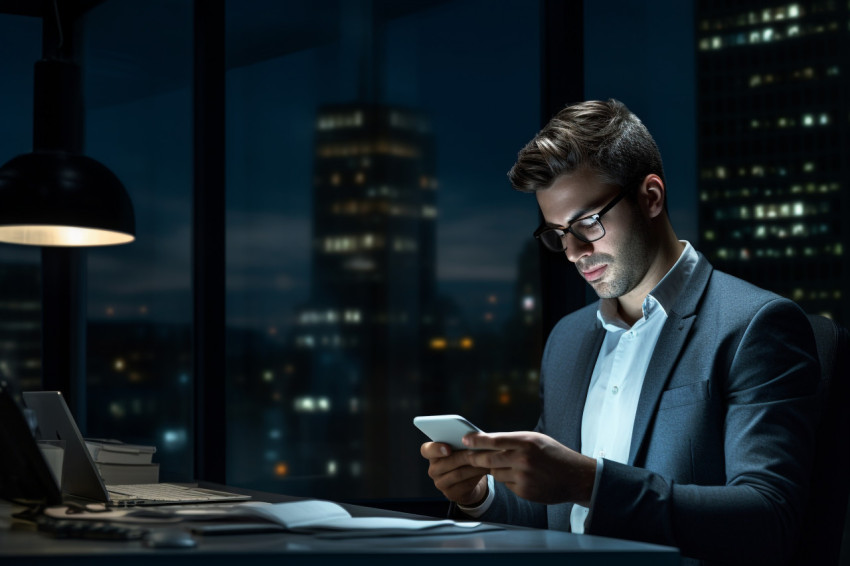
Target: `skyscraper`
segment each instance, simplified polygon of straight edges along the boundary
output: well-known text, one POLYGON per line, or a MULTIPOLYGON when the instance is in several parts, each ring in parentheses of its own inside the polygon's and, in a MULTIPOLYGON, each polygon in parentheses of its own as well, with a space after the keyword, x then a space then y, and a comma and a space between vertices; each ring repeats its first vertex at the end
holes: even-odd
POLYGON ((845 248, 850 239, 850 228, 846 219, 850 206, 850 169, 846 156, 850 140, 850 4, 833 0, 812 0, 799 2, 704 0, 697 5, 697 48, 700 248, 716 267, 797 301, 807 312, 827 315, 845 323, 850 322, 850 256, 845 248))
POLYGON ((422 385, 421 355, 428 335, 422 332, 436 292, 436 190, 434 144, 428 119, 417 111, 375 103, 357 103, 322 107, 318 112, 315 146, 313 189, 312 300, 299 314, 296 344, 314 352, 310 366, 310 389, 316 399, 324 399, 328 409, 323 417, 324 437, 316 446, 331 447, 334 439, 350 441, 346 447, 335 445, 334 471, 363 476, 365 490, 411 492, 411 486, 404 485, 405 476, 420 481, 418 470, 398 470, 418 463, 394 457, 387 446, 417 446, 419 439, 408 418, 419 408, 422 385))
POLYGON ((41 354, 41 273, 39 264, 8 264, 0 266, 0 291, 2 295, 0 302, 0 377, 10 377, 18 383, 22 389, 35 389, 40 387, 42 375, 41 354))

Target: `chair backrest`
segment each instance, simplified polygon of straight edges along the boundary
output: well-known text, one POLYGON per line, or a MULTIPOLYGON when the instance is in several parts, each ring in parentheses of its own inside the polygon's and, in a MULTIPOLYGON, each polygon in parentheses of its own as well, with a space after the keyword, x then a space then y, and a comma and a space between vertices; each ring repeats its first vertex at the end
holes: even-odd
POLYGON ((821 366, 820 397, 820 422, 817 429, 816 448, 809 503, 804 529, 804 537, 797 556, 797 564, 837 565, 841 556, 850 489, 850 364, 850 332, 830 319, 816 315, 808 315, 814 332, 821 366))

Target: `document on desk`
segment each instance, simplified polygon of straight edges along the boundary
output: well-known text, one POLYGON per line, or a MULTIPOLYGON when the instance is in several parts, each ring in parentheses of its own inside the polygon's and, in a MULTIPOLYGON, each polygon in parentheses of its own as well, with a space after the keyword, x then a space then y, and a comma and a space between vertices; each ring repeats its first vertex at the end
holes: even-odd
MULTIPOLYGON (((448 519, 438 520, 414 519, 395 517, 352 517, 348 511, 336 503, 320 500, 303 500, 290 502, 273 504, 258 502, 248 502, 231 505, 228 509, 227 517, 240 517, 263 519, 280 525, 289 530, 300 531, 333 530, 341 531, 358 530, 394 530, 419 531, 438 527, 451 526, 469 529, 476 527, 481 523, 458 522, 448 519)), ((203 509, 176 510, 179 515, 189 519, 197 520, 203 516, 203 509)))

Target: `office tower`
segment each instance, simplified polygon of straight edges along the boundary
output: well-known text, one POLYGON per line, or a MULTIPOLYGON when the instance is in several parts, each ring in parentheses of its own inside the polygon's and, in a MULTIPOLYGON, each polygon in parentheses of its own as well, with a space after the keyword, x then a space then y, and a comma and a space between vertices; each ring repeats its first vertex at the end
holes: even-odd
POLYGON ((308 390, 303 393, 313 407, 326 407, 313 421, 308 434, 316 437, 310 457, 319 461, 325 456, 333 473, 360 476, 356 485, 367 493, 412 492, 410 482, 419 482, 421 474, 411 459, 394 457, 390 446, 418 446, 417 432, 408 422, 419 406, 422 386, 421 355, 427 338, 422 325, 435 298, 436 276, 435 246, 436 190, 434 144, 428 119, 417 111, 375 103, 355 103, 321 107, 317 116, 313 184, 313 217, 311 299, 298 315, 296 346, 312 351, 308 390))
POLYGON ((492 396, 487 406, 487 422, 496 423, 504 430, 530 430, 536 425, 539 414, 539 372, 543 346, 543 333, 539 255, 541 251, 536 240, 529 237, 517 257, 517 279, 514 285, 509 316, 498 336, 501 342, 498 346, 499 358, 488 369, 493 378, 488 380, 492 396))
POLYGON ((22 389, 34 389, 41 387, 41 350, 42 346, 41 333, 41 275, 40 264, 10 264, 0 265, 0 345, 0 377, 9 377, 16 381, 22 389))
POLYGON ((850 321, 850 276, 847 215, 850 210, 850 171, 846 155, 850 138, 850 42, 850 3, 827 0, 791 2, 705 0, 697 3, 697 43, 700 248, 716 267, 797 301, 807 312, 828 315, 846 324, 850 321))

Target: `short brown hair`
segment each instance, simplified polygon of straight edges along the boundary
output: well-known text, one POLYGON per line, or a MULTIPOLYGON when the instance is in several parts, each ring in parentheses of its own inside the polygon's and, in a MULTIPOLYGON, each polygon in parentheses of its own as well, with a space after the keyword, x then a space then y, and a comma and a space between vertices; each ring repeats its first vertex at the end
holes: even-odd
POLYGON ((664 180, 661 156, 655 141, 643 123, 621 102, 611 99, 607 101, 588 101, 565 107, 520 151, 516 162, 507 175, 512 185, 517 191, 532 192, 550 187, 559 176, 587 168, 597 173, 602 181, 628 189, 636 188, 648 174, 654 173, 664 180))

